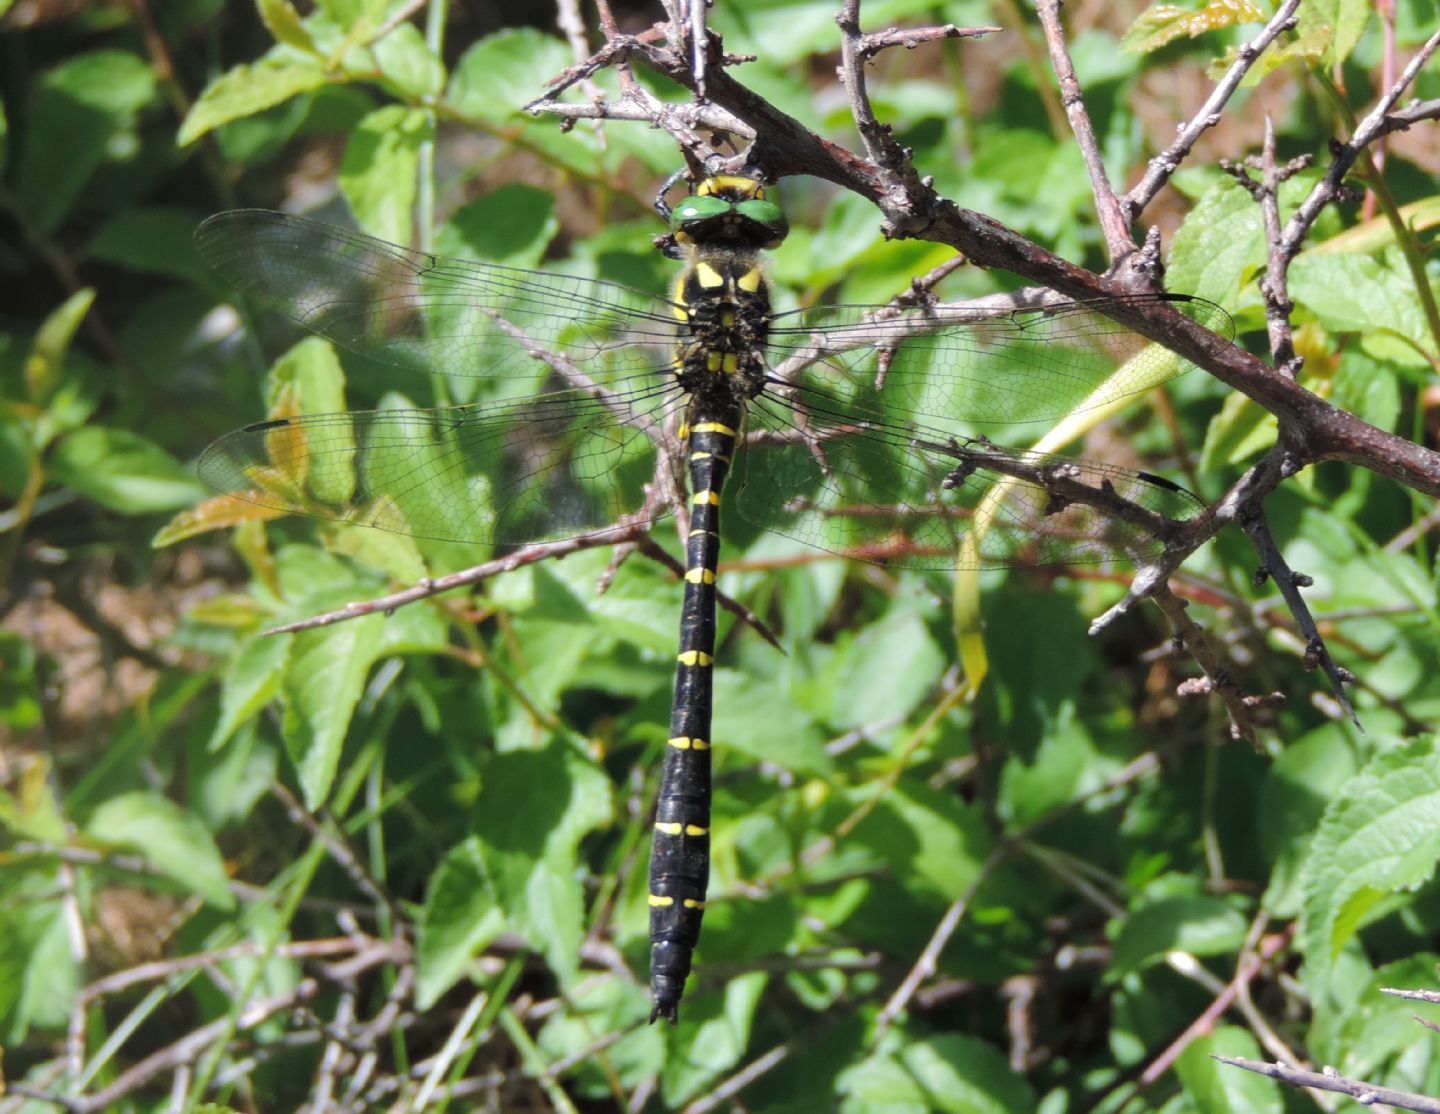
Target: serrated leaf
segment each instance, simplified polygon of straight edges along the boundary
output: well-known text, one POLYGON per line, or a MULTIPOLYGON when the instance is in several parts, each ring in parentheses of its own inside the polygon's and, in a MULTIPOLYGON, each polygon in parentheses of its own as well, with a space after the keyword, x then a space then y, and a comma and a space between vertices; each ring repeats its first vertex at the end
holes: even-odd
POLYGON ((293 634, 255 636, 234 655, 224 674, 219 717, 207 745, 210 752, 219 749, 243 723, 257 714, 264 706, 277 697, 293 639, 293 634))
POLYGON ((419 1009, 427 1009, 464 976, 467 966, 505 927, 505 915, 487 873, 479 840, 473 836, 447 852, 431 879, 418 920, 417 962, 418 974, 416 998, 419 1009))
POLYGON ((1327 67, 1340 65, 1348 58, 1363 33, 1372 8, 1369 0, 1306 0, 1297 13, 1296 34, 1299 39, 1322 39, 1327 42, 1327 49, 1319 60, 1327 67))
POLYGON ((86 835, 109 845, 136 850, 159 871, 220 909, 231 910, 234 903, 223 861, 209 833, 198 819, 169 800, 148 791, 136 791, 109 799, 95 809, 84 828, 86 835))
POLYGON ((1200 296, 1223 306, 1238 305, 1241 284, 1248 281, 1249 273, 1264 264, 1265 246, 1262 219, 1259 208, 1244 189, 1228 179, 1207 190, 1197 201, 1174 236, 1166 266, 1167 280, 1173 289, 1200 296))
POLYGON ((217 79, 204 89, 183 122, 176 140, 178 146, 184 147, 224 124, 250 116, 280 104, 299 94, 320 88, 327 83, 328 77, 318 60, 272 61, 253 65, 239 65, 217 79))
POLYGON ((369 670, 380 651, 385 616, 376 613, 323 629, 298 633, 281 688, 284 704, 284 733, 287 752, 295 766, 307 806, 313 808, 324 802, 333 783, 348 728, 369 670))
POLYGON ((1304 253, 1293 261, 1289 277, 1289 292, 1298 305, 1312 313, 1330 331, 1358 333, 1366 350, 1406 367, 1423 368, 1431 365, 1424 352, 1433 353, 1433 344, 1413 282, 1370 256, 1335 253, 1304 253))
POLYGON ((1317 995, 1325 991, 1334 960, 1378 901, 1393 893, 1412 889, 1432 877, 1440 850, 1440 752, 1434 736, 1424 736, 1380 754, 1347 783, 1327 807, 1306 858, 1301 879, 1304 902, 1301 938, 1306 959, 1305 976, 1317 995))
MULTIPOLYGON (((1242 88, 1253 88, 1273 72, 1293 62, 1304 66, 1321 65, 1331 49, 1332 31, 1327 27, 1321 27, 1287 41, 1273 40, 1247 72, 1241 83, 1242 88)), ((1219 81, 1238 58, 1238 47, 1233 47, 1207 69, 1207 76, 1219 81)))
POLYGON ((405 243, 411 240, 421 145, 433 137, 433 128, 425 111, 390 104, 367 115, 350 135, 341 164, 339 182, 359 225, 366 231, 387 241, 405 243))
POLYGON ((1180 38, 1191 38, 1207 32, 1247 23, 1263 23, 1267 15, 1250 0, 1213 0, 1198 10, 1191 10, 1168 4, 1156 4, 1142 13, 1126 31, 1121 44, 1122 50, 1135 53, 1151 53, 1180 38))

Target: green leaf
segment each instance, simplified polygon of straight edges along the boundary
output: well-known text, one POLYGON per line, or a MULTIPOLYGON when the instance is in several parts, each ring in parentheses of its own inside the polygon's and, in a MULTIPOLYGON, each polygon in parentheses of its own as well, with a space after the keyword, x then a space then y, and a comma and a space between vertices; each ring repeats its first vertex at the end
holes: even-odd
POLYGON ((1215 1061, 1214 1056, 1242 1057, 1261 1060, 1262 1052, 1253 1036, 1247 1030, 1232 1026, 1221 1026, 1213 1032, 1200 1036, 1189 1044, 1176 1063, 1176 1071, 1194 1110, 1201 1114, 1280 1114, 1284 1108, 1279 1084, 1275 1080, 1215 1061))
POLYGON ((869 849, 894 872, 906 887, 930 896, 952 899, 972 881, 994 845, 978 805, 967 805, 951 795, 920 785, 899 783, 884 794, 871 812, 857 825, 851 838, 869 849))
POLYGON ((371 665, 380 653, 385 617, 376 613, 320 630, 305 631, 296 635, 291 660, 283 678, 281 693, 284 704, 284 729, 286 749, 295 766, 308 808, 323 804, 333 783, 345 737, 371 665))
POLYGON ((137 142, 132 134, 140 111, 156 94, 153 70, 137 55, 118 50, 97 50, 69 60, 47 73, 38 85, 27 123, 28 140, 22 149, 16 189, 28 217, 46 231, 53 231, 65 218, 98 167, 108 160, 130 157, 137 142))
POLYGON ((1369 256, 1339 253, 1305 253, 1295 259, 1289 273, 1289 294, 1331 331, 1359 334, 1363 348, 1375 356, 1411 368, 1429 368, 1424 352, 1435 353, 1415 287, 1408 274, 1401 274, 1369 256))
POLYGON ((418 920, 416 1001, 419 1009, 428 1009, 463 976, 470 963, 505 928, 505 915, 486 869, 479 839, 473 836, 449 850, 432 876, 418 920))
POLYGON ((241 64, 218 78, 205 88, 182 123, 176 142, 182 147, 190 144, 221 125, 250 116, 280 104, 299 94, 321 88, 329 79, 318 60, 297 58, 289 61, 267 60, 252 66, 241 64))
POLYGON ((714 676, 714 744, 747 754, 757 761, 772 762, 797 773, 828 777, 833 771, 833 763, 824 746, 824 741, 813 721, 796 707, 776 685, 757 685, 754 680, 734 670, 716 669, 714 676))
POLYGON ((76 332, 94 301, 95 292, 93 288, 84 288, 77 291, 46 317, 35 337, 25 365, 25 375, 28 399, 39 407, 49 404, 60 380, 66 357, 76 332))
POLYGON ((544 93, 542 82, 565 69, 570 63, 565 47, 556 39, 531 29, 498 32, 477 42, 461 57, 452 74, 447 100, 455 112, 493 123, 513 122, 521 106, 544 93))
POLYGON ((436 250, 446 254, 469 258, 490 260, 514 266, 531 267, 538 265, 559 228, 553 194, 517 183, 505 185, 465 205, 436 232, 436 250))
POLYGON ((1366 0, 1307 0, 1297 13, 1296 35, 1302 39, 1317 39, 1322 36, 1328 43, 1328 48, 1320 59, 1320 63, 1329 68, 1346 62, 1364 31, 1373 6, 1366 0))
POLYGON ((837 1081, 837 1092, 843 1097, 839 1109, 846 1114, 873 1111, 960 1114, 1034 1114, 1037 1100, 1029 1084, 1010 1068, 1003 1053, 989 1043, 957 1032, 906 1043, 897 1051, 877 1054, 842 1072, 837 1081))
POLYGON ((9 866, 0 877, 0 939, 5 939, 5 947, 0 949, 0 1017, 7 1046, 13 1047, 30 1025, 54 1031, 62 1031, 87 973, 75 957, 73 905, 59 898, 74 883, 61 880, 51 863, 39 868, 22 864, 9 866))
POLYGON ((1225 179, 1206 191, 1198 200, 1172 239, 1167 266, 1167 283, 1172 290, 1198 295, 1223 306, 1232 307, 1239 303, 1241 286, 1248 281, 1250 272, 1264 265, 1265 246, 1261 213, 1249 194, 1232 180, 1225 179))
POLYGON ((15 631, 0 629, 0 723, 15 732, 38 727, 42 721, 39 681, 36 668, 36 652, 32 643, 15 631))
POLYGON ((1301 938, 1306 959, 1305 974, 1317 997, 1326 990, 1334 959, 1373 909, 1386 896, 1418 886, 1431 877, 1440 854, 1440 752, 1434 736, 1425 736, 1379 754, 1348 782, 1327 807, 1301 873, 1304 903, 1301 938))
POLYGON ((1219 413, 1207 425, 1200 467, 1206 471, 1217 470, 1260 454, 1273 445, 1278 434, 1278 423, 1275 417, 1246 396, 1237 392, 1226 396, 1219 413))
POLYGON ((576 883, 576 850, 580 839, 612 816, 610 780, 567 741, 557 738, 541 749, 508 751, 497 755, 485 766, 483 790, 475 807, 475 825, 487 870, 511 926, 547 958, 549 965, 567 984, 575 975, 584 928, 580 891, 576 883))
POLYGON ((373 44, 374 56, 385 81, 392 86, 404 97, 414 100, 438 94, 444 89, 446 75, 443 65, 432 53, 419 29, 406 21, 393 28, 390 33, 373 44))
POLYGON ((188 506, 205 495, 205 491, 178 462, 156 444, 132 431, 91 425, 63 437, 54 448, 50 461, 51 472, 58 480, 101 505, 119 513, 137 515, 172 511, 188 506))
POLYGON ((198 819, 172 802, 152 792, 136 791, 111 798, 97 807, 83 829, 88 837, 112 846, 120 846, 136 850, 158 870, 220 909, 229 910, 235 907, 223 861, 208 831, 198 819))
POLYGON ((738 1064, 749 1045, 755 1016, 768 976, 763 972, 752 972, 731 978, 726 982, 718 1003, 713 996, 698 996, 681 1010, 679 1036, 661 1078, 661 1094, 667 1109, 678 1109, 690 1098, 738 1064))
POLYGON ((832 696, 826 720, 837 728, 864 727, 884 721, 903 719, 916 709, 935 685, 947 661, 918 615, 902 614, 864 628, 858 636, 842 637, 823 671, 814 679, 817 687, 832 696), (873 684, 874 677, 888 677, 887 684, 873 684))
POLYGON ((1182 895, 1161 898, 1137 909, 1123 921, 1115 943, 1108 976, 1118 979, 1160 960, 1169 952, 1177 950, 1200 956, 1236 952, 1244 940, 1247 926, 1243 915, 1218 898, 1201 895, 1182 895))
POLYGON ((119 264, 130 270, 150 274, 171 276, 203 283, 212 282, 213 276, 193 248, 193 235, 197 219, 189 210, 173 206, 157 206, 126 208, 115 215, 102 226, 89 248, 90 258, 119 264))
POLYGON ((421 146, 435 134, 425 111, 392 104, 368 114, 350 136, 340 168, 339 183, 360 226, 368 232, 390 242, 406 243, 411 241, 421 146))
POLYGON ((298 12, 288 0, 257 0, 257 8, 266 28, 277 41, 302 51, 315 52, 314 42, 298 12))
POLYGON ((1127 30, 1121 42, 1122 50, 1134 53, 1151 53, 1180 38, 1190 38, 1211 31, 1244 24, 1265 22, 1268 14, 1249 0, 1213 0, 1196 11, 1170 4, 1154 4, 1137 18, 1127 30))
POLYGON ((224 674, 219 717, 209 739, 208 750, 215 751, 225 744, 239 727, 257 714, 267 704, 279 695, 281 682, 294 636, 288 634, 255 636, 242 646, 232 659, 224 674))

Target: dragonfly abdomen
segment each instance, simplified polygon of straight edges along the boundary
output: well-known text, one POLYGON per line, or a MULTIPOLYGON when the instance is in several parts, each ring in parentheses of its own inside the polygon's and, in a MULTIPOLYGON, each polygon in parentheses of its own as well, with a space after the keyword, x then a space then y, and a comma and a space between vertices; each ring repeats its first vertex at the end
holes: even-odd
POLYGON ((686 568, 672 717, 658 794, 649 884, 653 1020, 662 1016, 673 1023, 701 928, 708 882, 711 781, 711 731, 716 620, 716 572, 719 550, 719 515, 721 494, 737 442, 742 411, 738 401, 710 410, 697 406, 686 434, 691 492, 691 519, 686 548, 686 568))

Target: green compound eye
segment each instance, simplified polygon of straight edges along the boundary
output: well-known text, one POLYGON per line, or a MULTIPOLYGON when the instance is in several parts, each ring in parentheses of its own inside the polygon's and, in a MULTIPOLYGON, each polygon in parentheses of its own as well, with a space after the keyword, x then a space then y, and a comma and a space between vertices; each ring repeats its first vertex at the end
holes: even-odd
POLYGON ((757 199, 750 199, 738 203, 735 207, 737 212, 748 219, 765 227, 774 234, 782 238, 788 231, 788 222, 781 208, 773 202, 757 199))
POLYGON ((721 198, 712 196, 691 196, 676 207, 671 218, 671 227, 677 230, 690 223, 707 220, 724 214, 732 208, 731 203, 721 198))

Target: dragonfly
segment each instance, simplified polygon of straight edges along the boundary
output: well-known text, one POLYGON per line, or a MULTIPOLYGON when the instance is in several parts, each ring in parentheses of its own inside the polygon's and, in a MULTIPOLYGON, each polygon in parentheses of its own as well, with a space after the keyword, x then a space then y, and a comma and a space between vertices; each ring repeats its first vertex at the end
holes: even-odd
MULTIPOLYGON (((1202 509, 1194 495, 1160 477, 1090 461, 1001 448, 974 433, 974 424, 1045 421, 1122 399, 1190 368, 1180 357, 1135 335, 1105 316, 1115 301, 993 299, 969 304, 822 305, 783 311, 773 308, 764 255, 786 239, 788 218, 757 175, 706 177, 674 208, 659 202, 670 232, 656 242, 680 266, 665 296, 589 277, 442 257, 297 216, 259 210, 228 211, 207 219, 195 233, 200 254, 258 310, 283 315, 354 353, 441 380, 451 405, 273 417, 222 436, 201 455, 197 471, 212 488, 269 509, 507 551, 551 539, 606 538, 618 523, 678 516, 685 553, 673 706, 657 791, 649 878, 652 1014, 674 1024, 700 936, 709 878, 713 680, 722 500, 743 522, 842 557, 902 568, 939 569, 1058 565, 1154 555, 1164 549, 1167 530, 1202 509)), ((1135 301, 1162 301, 1227 337, 1234 333, 1223 309, 1186 295, 1153 294, 1135 301)))

